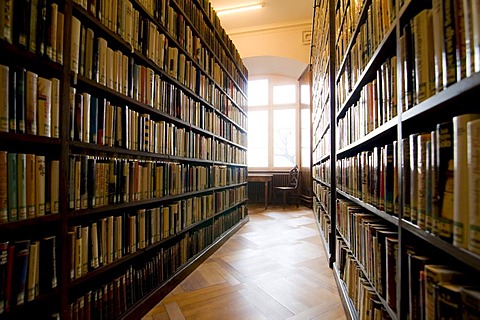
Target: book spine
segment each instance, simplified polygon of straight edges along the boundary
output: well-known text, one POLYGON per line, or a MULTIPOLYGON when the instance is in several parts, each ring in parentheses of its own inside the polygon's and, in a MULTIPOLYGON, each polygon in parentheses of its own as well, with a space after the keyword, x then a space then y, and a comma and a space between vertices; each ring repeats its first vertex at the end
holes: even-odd
POLYGON ((26 290, 27 294, 27 301, 33 301, 38 295, 38 288, 37 283, 38 285, 39 269, 38 271, 39 265, 39 241, 33 241, 30 246, 29 250, 27 286, 26 290))
POLYGON ((468 218, 468 210, 469 196, 468 183, 467 168, 468 164, 467 149, 467 122, 480 118, 480 114, 465 114, 453 117, 453 153, 454 175, 454 199, 453 222, 453 244, 459 247, 466 248, 468 244, 468 230, 467 226, 468 218))
POLYGON ((37 89, 38 75, 28 70, 26 73, 26 133, 28 134, 37 135, 37 89))
POLYGON ((0 100, 0 131, 5 132, 9 131, 9 66, 0 65, 0 93, 1 91, 0 100))
POLYGON ((45 194, 45 183, 46 167, 45 156, 35 155, 36 171, 36 175, 35 180, 36 184, 35 186, 36 190, 35 199, 35 209, 37 217, 45 215, 45 205, 46 201, 45 194))
POLYGON ((26 90, 25 85, 26 87, 26 69, 21 67, 16 67, 16 89, 15 94, 16 112, 17 126, 16 131, 19 133, 25 133, 25 126, 26 100, 25 102, 26 97, 25 94, 26 90))
POLYGON ((59 200, 60 200, 59 196, 60 168, 59 170, 60 164, 59 160, 52 160, 50 163, 50 184, 51 192, 50 190, 51 214, 55 214, 59 213, 59 200))
POLYGON ((17 163, 17 153, 8 153, 7 156, 8 165, 7 163, 8 173, 8 208, 9 214, 8 221, 18 221, 18 208, 17 204, 18 198, 18 189, 17 182, 18 184, 17 163))
POLYGON ((468 164, 467 168, 469 200, 468 229, 468 249, 476 254, 480 254, 480 187, 480 120, 474 120, 467 123, 467 158, 468 164))
POLYGON ((423 134, 419 134, 416 141, 418 154, 417 157, 417 225, 422 229, 426 230, 426 205, 427 199, 426 195, 427 191, 427 148, 426 144, 430 139, 431 136, 430 133, 425 133, 423 134))
POLYGON ((9 43, 12 44, 13 32, 13 21, 14 1, 12 0, 4 0, 3 3, 2 19, 3 21, 3 29, 0 36, 9 43))
POLYGON ((17 156, 17 186, 18 188, 17 193, 18 199, 17 203, 18 219, 23 220, 27 219, 27 210, 26 205, 27 207, 26 182, 26 154, 18 153, 17 156))
POLYGON ((6 151, 0 151, 0 224, 8 222, 9 213, 8 200, 9 199, 8 192, 8 163, 7 159, 8 157, 6 151))
POLYGON ((75 17, 72 17, 71 42, 71 54, 70 58, 71 60, 71 70, 75 73, 79 73, 80 48, 80 39, 81 27, 81 23, 79 19, 75 17))
POLYGON ((15 302, 15 306, 19 306, 24 304, 27 286, 27 280, 28 266, 29 254, 30 240, 15 241, 15 259, 14 264, 15 268, 14 273, 14 277, 12 287, 13 297, 15 302))
POLYGON ((30 7, 30 13, 29 34, 29 38, 28 36, 29 42, 28 47, 30 52, 35 53, 37 53, 37 31, 38 9, 38 1, 40 0, 31 0, 30 7))
MULTIPOLYGON (((7 96, 9 108, 8 106, 8 128, 10 132, 16 132, 17 123, 16 116, 17 113, 16 108, 16 83, 17 85, 16 76, 16 67, 9 67, 8 84, 8 91, 7 96)), ((4 88, 2 84, 0 84, 0 88, 4 88)), ((1 75, 0 78, 4 78, 1 75)), ((0 80, 2 82, 5 80, 0 80)), ((0 107, 0 111, 1 109, 3 107, 0 107)), ((2 66, 0 66, 3 70, 2 66)), ((5 89, 0 89, 3 90, 5 89)))
POLYGON ((418 192, 418 161, 417 163, 418 155, 418 147, 417 140, 418 134, 413 134, 409 136, 410 142, 409 140, 410 151, 409 156, 410 154, 410 221, 415 224, 417 223, 417 214, 418 192))
POLYGON ((6 295, 5 288, 6 290, 7 272, 8 250, 8 246, 9 242, 7 241, 1 241, 0 244, 0 299, 0 314, 3 314, 5 311, 5 301, 6 295))
POLYGON ((56 59, 57 63, 64 65, 63 64, 63 49, 64 29, 64 15, 63 13, 59 11, 57 17, 57 42, 56 59))
POLYGON ((34 218, 36 215, 35 199, 36 197, 36 173, 35 154, 27 154, 26 157, 26 198, 27 218, 34 218))
POLYGON ((51 82, 51 138, 60 138, 60 125, 59 121, 60 113, 60 80, 52 77, 51 82))
POLYGON ((38 135, 47 137, 51 137, 51 107, 52 81, 48 79, 42 77, 38 77, 37 98, 38 135))
POLYGON ((445 87, 449 86, 457 81, 457 70, 456 51, 457 43, 456 45, 455 28, 456 28, 455 23, 456 20, 455 15, 455 0, 447 0, 443 2, 443 16, 444 38, 444 47, 445 51, 443 53, 444 58, 443 61, 443 71, 444 69, 443 78, 443 82, 445 87))

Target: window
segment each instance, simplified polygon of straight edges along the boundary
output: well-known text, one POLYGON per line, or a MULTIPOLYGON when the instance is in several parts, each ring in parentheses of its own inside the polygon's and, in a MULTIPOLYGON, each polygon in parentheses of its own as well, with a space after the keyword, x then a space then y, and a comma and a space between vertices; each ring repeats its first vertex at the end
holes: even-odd
MULTIPOLYGON (((248 85, 248 100, 249 106, 248 117, 249 121, 248 130, 248 163, 249 169, 268 170, 289 170, 296 164, 301 165, 297 162, 300 157, 300 137, 299 128, 300 122, 298 84, 297 79, 278 76, 250 77, 248 85)), ((309 135, 309 126, 307 130, 309 135)))

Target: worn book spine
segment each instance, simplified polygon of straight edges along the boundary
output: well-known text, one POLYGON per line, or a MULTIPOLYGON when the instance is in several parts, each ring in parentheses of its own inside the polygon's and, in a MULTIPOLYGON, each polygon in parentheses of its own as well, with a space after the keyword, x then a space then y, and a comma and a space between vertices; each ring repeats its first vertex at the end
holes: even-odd
POLYGON ((35 180, 36 184, 35 189, 36 187, 35 200, 35 206, 36 216, 45 216, 45 206, 46 200, 45 195, 46 165, 45 156, 41 155, 36 155, 35 159, 36 165, 36 173, 35 180))
POLYGON ((7 151, 0 151, 0 224, 8 222, 9 211, 8 210, 8 172, 7 151))
POLYGON ((8 153, 7 156, 8 165, 7 163, 8 173, 8 208, 9 213, 8 220, 11 221, 18 221, 18 185, 17 162, 17 153, 8 153))
POLYGON ((468 220, 469 193, 468 186, 468 175, 467 136, 467 123, 472 120, 478 119, 480 118, 480 114, 463 114, 453 118, 453 147, 454 179, 454 199, 453 222, 453 244, 459 247, 466 248, 468 244, 468 230, 467 226, 468 220))
POLYGON ((36 208, 35 204, 36 192, 36 162, 34 154, 27 154, 26 157, 26 198, 27 218, 34 218, 36 215, 36 208))
POLYGON ((28 70, 26 73, 26 133, 28 134, 37 135, 37 89, 38 75, 28 70))
POLYGON ((0 93, 1 91, 0 98, 0 131, 5 132, 9 131, 9 66, 0 65, 0 93))
POLYGON ((52 85, 52 81, 48 79, 42 77, 38 77, 37 98, 37 103, 38 135, 47 137, 51 137, 51 115, 52 85))
POLYGON ((476 254, 480 254, 480 120, 474 120, 467 123, 467 160, 468 164, 467 168, 469 200, 467 225, 468 229, 468 249, 476 254))
POLYGON ((26 154, 22 153, 17 153, 17 186, 18 188, 17 193, 18 199, 17 203, 18 217, 19 220, 23 220, 27 219, 27 199, 26 190, 27 192, 26 183, 27 183, 26 178, 26 154))
POLYGON ((60 189, 59 185, 60 181, 59 176, 60 178, 60 169, 59 171, 60 164, 59 160, 54 160, 50 161, 50 178, 49 176, 50 184, 50 191, 51 213, 55 214, 59 213, 59 197, 60 189))

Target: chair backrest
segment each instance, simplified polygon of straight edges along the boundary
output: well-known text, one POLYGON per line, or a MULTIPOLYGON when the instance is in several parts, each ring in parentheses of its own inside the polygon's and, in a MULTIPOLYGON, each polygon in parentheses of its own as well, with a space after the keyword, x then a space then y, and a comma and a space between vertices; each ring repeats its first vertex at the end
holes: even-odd
POLYGON ((290 170, 289 175, 289 186, 292 187, 297 188, 298 184, 299 176, 299 170, 298 165, 296 165, 290 170))

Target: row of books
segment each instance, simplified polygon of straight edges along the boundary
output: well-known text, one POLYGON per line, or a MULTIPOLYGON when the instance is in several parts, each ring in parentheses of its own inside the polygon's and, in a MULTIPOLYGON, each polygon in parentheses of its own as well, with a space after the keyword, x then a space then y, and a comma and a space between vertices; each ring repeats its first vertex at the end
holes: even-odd
POLYGON ((48 214, 55 214, 59 212, 59 161, 48 159, 43 155, 38 155, 0 151, 0 224, 10 222, 38 217, 48 214))
POLYGON ((374 288, 364 274, 362 268, 352 253, 348 250, 348 246, 343 243, 342 240, 337 238, 337 242, 336 246, 337 250, 337 258, 336 263, 340 272, 340 276, 345 285, 345 289, 356 311, 358 319, 376 319, 374 320, 392 319, 381 299, 374 288))
POLYGON ((319 227, 323 234, 322 235, 326 247, 328 247, 329 241, 329 237, 331 230, 331 221, 328 213, 323 209, 326 208, 323 204, 322 205, 318 199, 313 200, 313 211, 319 227))
POLYGON ((336 250, 345 250, 340 254, 350 253, 363 270, 362 277, 368 279, 370 284, 381 297, 382 297, 395 312, 396 308, 396 261, 398 246, 398 232, 395 226, 390 225, 381 218, 374 214, 367 212, 363 208, 348 200, 337 199, 337 230, 342 235, 344 243, 340 243, 336 250))
MULTIPOLYGON (((350 19, 346 19, 347 28, 352 28, 350 32, 346 32, 342 33, 336 48, 337 65, 336 69, 340 76, 339 87, 337 91, 338 99, 338 105, 342 105, 345 100, 354 88, 356 84, 368 63, 389 29, 394 18, 394 10, 392 7, 392 1, 373 1, 371 6, 367 9, 367 17, 364 23, 360 27, 354 43, 348 53, 346 51, 350 41, 350 36, 357 25, 351 25, 350 19), (345 54, 347 61, 343 70, 338 70, 345 54)), ((353 15, 360 14, 361 11, 352 11, 353 15)), ((356 9, 352 6, 352 10, 356 9)))
POLYGON ((352 105, 346 112, 344 117, 340 118, 338 122, 337 137, 337 147, 341 149, 362 138, 374 130, 387 122, 397 116, 397 85, 396 80, 397 60, 395 55, 383 63, 377 71, 375 79, 365 85, 360 92, 359 100, 352 105))
POLYGON ((330 161, 326 161, 312 167, 312 172, 314 180, 315 179, 317 179, 325 183, 330 183, 331 181, 330 166, 330 161))
POLYGON ((401 38, 402 63, 407 67, 403 70, 405 82, 405 108, 410 108, 462 79, 480 71, 480 56, 478 30, 480 20, 478 16, 478 4, 474 2, 463 3, 454 0, 444 1, 434 0, 431 7, 421 11, 407 24, 403 28, 401 38))
POLYGON ((321 184, 316 181, 313 181, 313 190, 315 194, 316 197, 323 207, 327 210, 330 208, 330 196, 331 192, 329 188, 321 184))
POLYGON ((244 218, 245 218, 247 214, 247 206, 243 205, 242 206, 238 206, 227 214, 223 214, 219 216, 214 221, 213 230, 215 238, 219 237, 229 230, 236 224, 244 218))
POLYGON ((480 307, 480 283, 469 274, 466 270, 462 270, 440 258, 417 248, 410 248, 407 256, 409 289, 408 290, 409 308, 408 312, 410 319, 479 319, 480 307))
POLYGON ((0 131, 5 132, 12 132, 23 133, 48 137, 59 138, 59 119, 60 97, 60 80, 55 78, 50 79, 39 76, 35 73, 18 66, 12 66, 0 65, 0 131))
MULTIPOLYGON (((189 31, 179 38, 176 45, 169 45, 168 37, 164 34, 165 30, 160 30, 155 23, 147 17, 142 17, 139 11, 133 9, 132 3, 128 1, 114 7, 123 12, 127 30, 125 35, 124 27, 119 25, 116 32, 138 51, 142 53, 159 67, 177 80, 197 93, 206 90, 198 88, 199 83, 207 83, 209 77, 214 79, 218 85, 222 85, 222 89, 230 92, 230 83, 226 80, 227 74, 221 70, 220 66, 209 53, 207 49, 201 47, 200 38, 196 37, 185 23, 182 15, 178 15, 179 29, 189 31), (202 69, 197 69, 196 62, 200 65, 202 69), (128 7, 125 12, 123 5, 128 7), (182 53, 184 49, 187 54, 182 53), (177 48, 178 44, 182 48, 177 48)), ((101 67, 103 61, 102 57, 103 47, 106 47, 107 55, 120 55, 120 51, 113 52, 108 46, 105 39, 101 38, 95 39, 93 30, 81 24, 80 20, 74 18, 75 23, 72 32, 73 36, 79 38, 79 44, 78 57, 73 55, 73 62, 78 60, 80 74, 88 74, 92 68, 96 66, 95 56, 98 51, 99 57, 98 63, 101 67)), ((177 22, 174 9, 169 7, 169 16, 177 22)), ((236 102, 243 103, 245 99, 237 100, 235 95, 231 95, 236 102)), ((207 94, 200 95, 208 100, 207 94)), ((102 80, 102 72, 98 77, 102 80)), ((176 40, 176 35, 170 35, 176 40)), ((107 76, 109 68, 107 64, 107 76)))
POLYGON ((364 202, 370 204, 387 213, 398 215, 399 210, 398 187, 397 188, 398 175, 397 166, 398 162, 396 141, 381 147, 376 147, 371 151, 364 151, 354 156, 337 160, 337 187, 355 197, 360 199, 364 202))
POLYGON ((477 254, 480 253, 480 239, 478 231, 480 224, 477 201, 478 149, 480 121, 480 114, 462 114, 455 117, 450 121, 437 124, 435 129, 430 132, 423 132, 411 135, 402 142, 405 156, 410 158, 404 159, 405 178, 409 179, 405 185, 406 189, 405 210, 404 217, 421 228, 459 247, 465 248, 477 254))
MULTIPOLYGON (((210 225, 190 231, 168 247, 163 247, 154 255, 142 264, 128 267, 124 273, 109 280, 95 289, 70 300, 72 319, 117 319, 127 310, 146 295, 159 286, 176 272, 192 258, 213 242, 214 226, 210 225)), ((225 219, 231 219, 233 224, 238 223, 243 209, 239 208, 227 214, 225 219)), ((218 235, 223 234, 222 228, 227 225, 218 223, 218 235)))
POLYGON ((313 140, 315 148, 313 152, 313 158, 314 162, 318 161, 324 157, 328 155, 330 155, 331 149, 331 132, 330 128, 327 128, 325 132, 323 130, 315 131, 321 134, 323 133, 324 134, 320 137, 315 134, 314 135, 313 140))
POLYGON ((1 2, 2 18, 0 22, 0 39, 4 40, 9 43, 56 62, 63 64, 64 16, 59 10, 58 4, 52 1, 40 0, 6 0, 1 2))
POLYGON ((100 207, 120 203, 130 202, 181 194, 187 192, 199 191, 234 183, 242 183, 246 181, 245 168, 227 168, 191 165, 172 162, 152 161, 140 161, 135 159, 99 157, 82 155, 71 155, 70 160, 70 186, 69 199, 70 209, 76 210, 100 207))
POLYGON ((217 191, 214 193, 215 197, 215 212, 219 212, 227 209, 234 205, 239 203, 247 198, 247 188, 244 186, 239 186, 241 187, 232 188, 220 191, 217 191))
POLYGON ((18 240, 12 241, 4 240, 0 240, 0 314, 8 313, 16 308, 36 299, 41 295, 47 294, 57 287, 56 246, 56 236, 49 236, 38 239, 18 240))
MULTIPOLYGON (((198 102, 180 88, 164 80, 160 74, 156 74, 152 68, 136 64, 134 58, 129 57, 118 50, 113 51, 104 38, 94 38, 93 30, 89 28, 83 33, 84 27, 82 25, 80 42, 85 49, 80 51, 78 70, 79 74, 106 86, 111 89, 168 114, 189 122, 189 110, 187 106, 198 102)), ((240 124, 242 128, 246 128, 246 115, 239 111, 230 101, 226 95, 204 78, 199 70, 192 66, 185 68, 185 62, 168 64, 170 65, 183 68, 180 73, 186 75, 185 77, 188 81, 180 81, 213 105, 228 118, 240 124)), ((171 57, 176 59, 177 54, 171 57)))
POLYGON ((402 140, 403 160, 398 158, 396 141, 383 147, 376 147, 371 151, 364 151, 353 157, 337 160, 337 182, 340 189, 388 213, 398 215, 398 163, 403 163, 404 209, 403 218, 417 225, 422 229, 458 246, 479 254, 479 236, 477 230, 479 225, 476 190, 477 161, 480 115, 476 114, 462 114, 447 122, 437 124, 435 130, 410 135, 402 140))
POLYGON ((128 213, 124 213, 120 215, 104 217, 84 225, 71 226, 68 233, 71 256, 70 279, 77 279, 98 268, 109 264, 120 259, 125 256, 136 252, 177 234, 194 223, 204 220, 213 216, 215 204, 214 195, 210 194, 176 201, 155 208, 141 209, 128 213))

